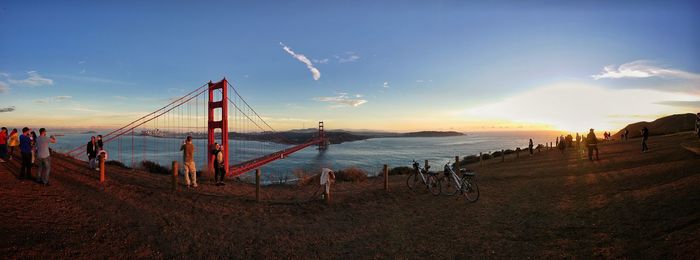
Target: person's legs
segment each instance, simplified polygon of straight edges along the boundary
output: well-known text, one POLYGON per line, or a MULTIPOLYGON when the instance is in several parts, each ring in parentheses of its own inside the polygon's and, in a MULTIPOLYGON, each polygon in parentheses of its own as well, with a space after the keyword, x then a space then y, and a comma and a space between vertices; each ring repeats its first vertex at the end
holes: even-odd
POLYGON ((5 160, 6 158, 7 149, 7 145, 5 144, 0 144, 0 160, 5 160))
POLYGON ((43 171, 40 172, 41 176, 41 180, 43 184, 48 184, 49 182, 50 168, 51 170, 50 163, 50 157, 45 158, 41 159, 40 164, 43 168, 43 171))
POLYGON ((220 178, 220 182, 223 186, 224 184, 225 174, 226 172, 224 168, 225 167, 220 167, 220 171, 221 175, 220 178))
POLYGON ((594 146, 596 158, 596 160, 599 160, 599 151, 597 147, 597 146, 598 145, 594 146))
POLYGON ((22 178, 26 179, 30 179, 31 177, 31 153, 21 153, 22 167, 22 178))
POLYGON ((184 163, 183 167, 185 179, 185 183, 188 188, 191 184, 191 182, 189 174, 190 171, 189 171, 187 163, 184 163))
POLYGON ((589 144, 587 148, 588 154, 588 156, 589 160, 593 161, 592 160, 593 149, 592 148, 589 144))
POLYGON ((89 157, 89 168, 91 169, 95 169, 95 158, 93 157, 89 157))
POLYGON ((198 186, 197 183, 196 167, 194 162, 189 162, 188 164, 188 168, 190 168, 190 174, 192 175, 191 178, 193 187, 197 187, 198 186))
POLYGON ((43 159, 39 158, 37 160, 37 173, 36 182, 42 182, 42 177, 44 170, 45 165, 44 167, 43 159))

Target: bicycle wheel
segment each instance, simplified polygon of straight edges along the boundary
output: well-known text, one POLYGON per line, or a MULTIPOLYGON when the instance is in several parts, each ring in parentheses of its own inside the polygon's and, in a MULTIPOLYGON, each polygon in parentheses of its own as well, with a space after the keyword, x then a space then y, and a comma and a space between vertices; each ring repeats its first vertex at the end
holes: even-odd
POLYGON ((415 191, 415 189, 420 183, 419 177, 418 177, 416 173, 412 173, 408 175, 406 182, 407 186, 409 190, 415 191))
POLYGON ((440 194, 441 192, 440 182, 438 180, 436 176, 432 176, 432 175, 427 177, 427 183, 428 189, 432 194, 436 196, 440 194))
POLYGON ((462 193, 466 198, 469 202, 476 202, 479 198, 479 189, 475 179, 473 179, 469 177, 463 177, 462 180, 462 193))
POLYGON ((444 177, 440 179, 441 181, 441 188, 442 194, 449 196, 452 196, 456 194, 459 190, 457 183, 456 183, 454 178, 451 176, 448 177, 444 177))

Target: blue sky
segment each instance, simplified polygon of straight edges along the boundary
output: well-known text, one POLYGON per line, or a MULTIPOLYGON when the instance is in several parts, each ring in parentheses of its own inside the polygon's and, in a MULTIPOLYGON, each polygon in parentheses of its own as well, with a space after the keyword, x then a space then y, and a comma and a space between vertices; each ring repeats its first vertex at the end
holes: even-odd
POLYGON ((652 119, 665 114, 700 111, 700 4, 690 2, 594 1, 578 4, 555 1, 468 3, 459 1, 325 1, 264 2, 192 1, 78 1, 60 2, 38 1, 5 1, 0 4, 0 110, 3 124, 46 123, 53 126, 74 125, 78 119, 120 114, 103 122, 92 120, 84 126, 117 126, 163 105, 168 98, 225 76, 234 83, 247 100, 278 129, 298 128, 323 119, 330 128, 381 129, 404 131, 430 129, 466 131, 496 129, 548 129, 577 130, 591 126, 613 130, 629 122, 652 119), (321 76, 316 80, 307 66, 282 48, 306 56, 321 76), (610 102, 596 104, 595 100, 574 104, 594 91, 610 102), (567 114, 604 113, 573 122, 567 114), (617 110, 621 107, 635 107, 639 104, 648 104, 634 111, 617 110), (538 98, 531 93, 552 93, 537 100, 520 100, 538 98), (600 110, 587 110, 586 103, 598 106, 600 110), (561 107, 562 115, 547 114, 561 107), (536 106, 531 113, 521 107, 536 106), (61 115, 48 117, 46 110, 61 115), (575 90, 581 95, 568 95, 575 90))

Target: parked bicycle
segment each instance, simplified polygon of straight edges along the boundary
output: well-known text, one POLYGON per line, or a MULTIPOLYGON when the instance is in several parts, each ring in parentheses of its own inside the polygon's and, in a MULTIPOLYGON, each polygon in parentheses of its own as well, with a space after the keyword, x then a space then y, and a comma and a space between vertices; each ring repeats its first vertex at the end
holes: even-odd
POLYGON ((439 180, 442 193, 449 196, 452 196, 458 193, 464 195, 467 200, 471 202, 476 202, 479 197, 479 191, 478 186, 476 182, 476 172, 469 172, 464 169, 460 169, 460 173, 463 175, 460 178, 455 172, 449 161, 444 165, 444 175, 439 180))
POLYGON ((417 190, 420 184, 424 185, 426 190, 436 196, 440 194, 440 187, 439 182, 437 178, 437 173, 429 172, 430 165, 424 168, 420 167, 420 164, 414 160, 413 165, 414 171, 408 176, 407 181, 407 187, 411 190, 417 190))

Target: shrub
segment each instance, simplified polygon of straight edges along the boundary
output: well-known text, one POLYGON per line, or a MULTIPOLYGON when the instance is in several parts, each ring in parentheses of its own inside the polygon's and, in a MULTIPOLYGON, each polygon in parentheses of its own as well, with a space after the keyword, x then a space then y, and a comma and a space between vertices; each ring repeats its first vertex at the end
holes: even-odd
POLYGON ((114 160, 110 160, 105 162, 106 166, 107 165, 117 166, 122 168, 129 169, 129 167, 128 167, 121 162, 119 161, 114 160))
POLYGON ((339 181, 361 182, 364 182, 367 178, 367 173, 363 170, 359 168, 353 167, 351 167, 346 169, 335 172, 336 180, 339 181))
POLYGON ((506 155, 515 153, 515 151, 511 149, 508 149, 504 151, 505 156, 506 155))
POLYGON ((167 168, 152 161, 145 160, 143 161, 142 161, 140 165, 141 165, 142 169, 151 173, 164 174, 171 174, 170 170, 167 168))
POLYGON ((487 153, 486 153, 482 155, 483 159, 483 160, 487 160, 492 158, 492 155, 487 153))
POLYGON ((410 167, 405 166, 401 166, 399 167, 395 167, 389 170, 389 175, 406 175, 411 173, 414 172, 414 169, 410 167))
POLYGON ((470 156, 465 156, 460 162, 460 166, 464 166, 469 164, 479 162, 479 156, 477 155, 468 155, 470 156))
POLYGON ((499 157, 503 155, 502 154, 501 151, 496 151, 492 153, 491 156, 495 158, 495 157, 499 157))

